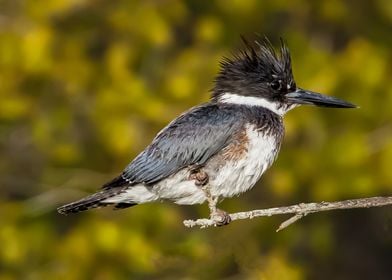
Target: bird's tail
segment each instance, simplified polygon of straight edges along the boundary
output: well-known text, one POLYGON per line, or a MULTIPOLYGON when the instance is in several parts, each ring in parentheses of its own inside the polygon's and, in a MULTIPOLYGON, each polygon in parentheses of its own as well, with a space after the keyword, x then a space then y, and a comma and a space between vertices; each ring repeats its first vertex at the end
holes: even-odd
MULTIPOLYGON (((72 213, 76 213, 94 208, 97 208, 107 206, 111 204, 117 204, 115 203, 108 203, 104 201, 107 199, 113 197, 122 193, 122 192, 128 187, 124 186, 122 187, 106 188, 101 191, 86 197, 79 200, 62 206, 56 209, 58 212, 65 215, 72 213)), ((123 204, 114 207, 118 208, 126 208, 123 204)), ((127 207, 134 205, 132 204, 127 204, 127 207)))

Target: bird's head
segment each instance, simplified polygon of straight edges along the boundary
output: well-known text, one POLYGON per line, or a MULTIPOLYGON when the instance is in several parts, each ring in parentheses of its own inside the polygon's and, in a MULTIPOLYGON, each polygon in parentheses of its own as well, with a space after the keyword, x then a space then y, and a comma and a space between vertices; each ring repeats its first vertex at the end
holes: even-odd
POLYGON ((355 108, 356 106, 348 102, 332 97, 323 95, 297 87, 292 71, 291 60, 289 50, 282 40, 279 52, 275 50, 267 38, 260 41, 255 41, 255 46, 252 46, 244 39, 245 48, 232 58, 224 58, 221 64, 221 69, 215 81, 215 86, 213 90, 212 99, 217 102, 259 106, 265 107, 281 115, 293 108, 303 104, 307 104, 325 107, 344 108, 355 108))

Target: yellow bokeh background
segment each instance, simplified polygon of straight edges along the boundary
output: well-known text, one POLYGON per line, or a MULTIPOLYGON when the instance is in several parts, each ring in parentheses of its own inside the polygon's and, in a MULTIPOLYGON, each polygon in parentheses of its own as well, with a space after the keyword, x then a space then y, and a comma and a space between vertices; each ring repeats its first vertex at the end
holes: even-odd
POLYGON ((392 194, 392 52, 392 4, 387 0, 367 1, 320 1, 302 0, 288 1, 228 0, 205 1, 153 0, 146 1, 60 0, 4 0, 0 5, 0 279, 376 279, 388 279, 392 273, 392 213, 390 208, 370 209, 314 214, 278 233, 274 230, 286 217, 272 217, 236 222, 224 228, 185 229, 181 220, 209 215, 206 206, 179 206, 169 203, 142 205, 121 211, 103 209, 70 216, 61 216, 55 211, 58 206, 93 192, 123 169, 151 140, 157 132, 180 113, 197 104, 207 101, 222 57, 229 56, 241 47, 240 34, 251 39, 257 34, 267 35, 275 45, 282 36, 291 49, 295 77, 298 86, 348 100, 359 105, 360 109, 342 110, 305 107, 289 112, 285 118, 286 134, 279 158, 254 189, 239 197, 225 200, 220 207, 230 212, 316 201, 324 201, 392 194))

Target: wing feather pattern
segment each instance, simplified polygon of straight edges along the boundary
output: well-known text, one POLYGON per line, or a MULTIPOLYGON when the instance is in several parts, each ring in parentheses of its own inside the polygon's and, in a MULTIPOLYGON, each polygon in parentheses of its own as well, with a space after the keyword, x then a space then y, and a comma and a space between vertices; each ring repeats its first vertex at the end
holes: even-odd
POLYGON ((194 108, 180 116, 172 122, 157 135, 151 144, 128 165, 123 172, 122 178, 131 184, 143 183, 149 185, 153 184, 173 174, 179 170, 190 165, 204 165, 210 157, 214 155, 229 143, 230 137, 239 126, 235 110, 229 107, 220 106, 216 104, 206 104, 194 108))

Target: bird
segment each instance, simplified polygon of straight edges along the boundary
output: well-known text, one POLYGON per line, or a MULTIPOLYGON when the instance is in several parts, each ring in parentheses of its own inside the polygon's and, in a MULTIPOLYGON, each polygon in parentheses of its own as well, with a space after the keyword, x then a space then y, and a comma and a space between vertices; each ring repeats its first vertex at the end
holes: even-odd
POLYGON ((293 76, 290 52, 284 40, 280 39, 280 46, 275 48, 267 37, 258 38, 251 43, 242 37, 243 46, 238 52, 223 58, 220 63, 220 69, 215 79, 209 101, 194 107, 180 115, 161 130, 147 147, 127 165, 120 175, 103 185, 99 191, 86 197, 58 208, 59 213, 68 214, 111 205, 115 209, 122 209, 141 204, 162 201, 169 201, 181 205, 190 205, 208 203, 210 218, 219 226, 229 224, 231 220, 228 213, 218 208, 217 204, 226 198, 237 196, 251 189, 275 160, 279 152, 284 134, 283 116, 290 110, 302 105, 313 105, 321 107, 342 108, 356 108, 357 106, 344 100, 303 89, 297 86, 293 76))

